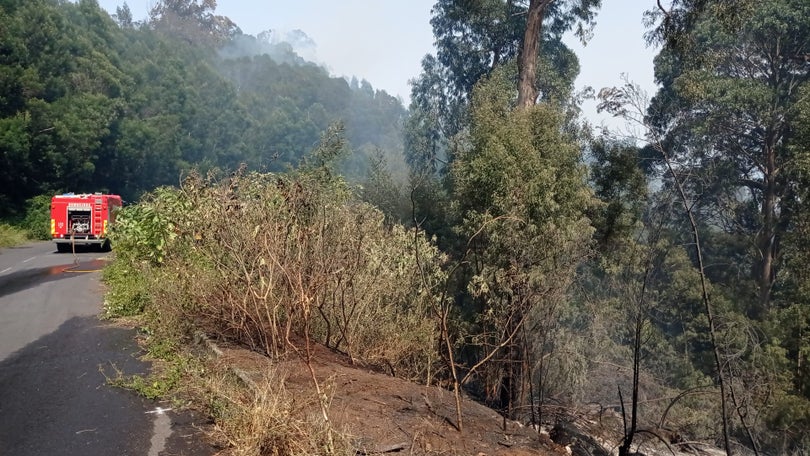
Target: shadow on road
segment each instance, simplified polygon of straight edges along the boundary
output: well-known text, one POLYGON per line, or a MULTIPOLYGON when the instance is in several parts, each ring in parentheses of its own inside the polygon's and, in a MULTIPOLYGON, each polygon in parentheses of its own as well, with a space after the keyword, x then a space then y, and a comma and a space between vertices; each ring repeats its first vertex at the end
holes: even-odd
POLYGON ((14 353, 0 363, 0 443, 7 454, 23 455, 48 454, 137 454, 139 445, 149 441, 151 434, 151 420, 143 414, 148 407, 143 399, 130 392, 105 386, 106 379, 100 371, 100 366, 115 366, 126 374, 144 373, 148 366, 137 359, 138 349, 133 340, 133 330, 105 327, 94 317, 75 317, 62 324, 57 331, 41 338, 14 353))
MULTIPOLYGON (((141 350, 135 341, 136 330, 106 325, 95 317, 75 317, 66 321, 55 331, 35 341, 0 361, 0 453, 18 456, 49 455, 144 455, 154 434, 156 402, 140 397, 130 391, 108 386, 104 372, 114 376, 117 369, 124 375, 143 374, 149 365, 139 360, 141 350)), ((205 443, 199 428, 207 423, 205 419, 189 412, 168 412, 171 419, 171 436, 166 443, 166 454, 212 455, 215 451, 205 443)))

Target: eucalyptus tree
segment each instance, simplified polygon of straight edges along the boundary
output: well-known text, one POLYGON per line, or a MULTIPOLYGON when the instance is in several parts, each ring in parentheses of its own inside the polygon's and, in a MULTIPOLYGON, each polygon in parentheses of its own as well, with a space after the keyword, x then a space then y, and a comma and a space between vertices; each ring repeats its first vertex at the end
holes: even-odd
POLYGON ((423 58, 423 73, 413 82, 411 112, 406 128, 406 156, 412 171, 414 223, 439 236, 439 246, 448 247, 460 264, 454 292, 464 304, 463 312, 473 330, 465 341, 477 348, 468 351, 463 378, 454 380, 463 383, 475 374, 492 401, 504 407, 507 415, 517 416, 518 408, 533 402, 533 379, 547 357, 556 316, 576 267, 589 250, 590 223, 585 213, 592 197, 585 184, 575 137, 566 134, 566 110, 579 66, 575 55, 562 42, 562 35, 576 26, 581 37, 586 38, 600 0, 553 1, 473 0, 439 0, 431 11, 437 53, 423 58))
POLYGON ((545 103, 527 108, 517 106, 517 90, 511 77, 502 68, 476 87, 471 106, 471 125, 468 147, 462 148, 452 169, 453 193, 462 220, 456 230, 466 239, 465 263, 467 302, 473 329, 468 341, 478 352, 472 369, 480 369, 482 384, 494 402, 505 408, 505 413, 517 419, 519 411, 536 403, 537 393, 533 386, 538 370, 542 371, 554 345, 551 335, 558 320, 558 314, 578 266, 589 253, 593 229, 587 214, 593 203, 592 193, 586 184, 586 174, 576 141, 564 132, 564 116, 555 104, 545 103))
POLYGON ((755 452, 761 446, 782 445, 782 452, 808 445, 806 440, 789 440, 797 435, 806 435, 808 407, 802 380, 804 355, 802 335, 808 326, 806 313, 801 311, 801 274, 797 266, 806 216, 803 193, 806 143, 800 138, 802 119, 807 117, 806 97, 810 75, 810 3, 798 0, 677 0, 670 9, 657 12, 658 26, 650 36, 664 46, 656 61, 656 77, 662 86, 648 112, 648 122, 663 139, 662 147, 671 152, 667 161, 673 178, 682 181, 687 209, 700 223, 707 254, 706 274, 716 285, 712 298, 716 303, 727 297, 734 306, 718 314, 717 343, 713 342, 718 375, 728 386, 721 399, 728 400, 755 452), (738 312, 745 312, 750 320, 741 317, 738 312), (721 269, 711 264, 729 265, 721 269))
POLYGON ((152 28, 174 35, 189 42, 209 46, 215 46, 223 44, 238 33, 239 29, 233 21, 227 17, 215 14, 217 4, 216 0, 160 0, 151 8, 149 23, 152 28))
POLYGON ((411 168, 444 173, 447 164, 453 160, 450 140, 468 125, 467 111, 475 84, 498 67, 517 64, 520 55, 519 71, 514 71, 511 77, 516 86, 519 79, 526 92, 524 97, 532 105, 538 100, 568 101, 579 67, 577 57, 562 41, 563 34, 573 29, 583 40, 587 38, 601 0, 438 0, 433 8, 431 21, 437 50, 436 55, 426 55, 422 62, 422 72, 412 83, 411 115, 406 131, 406 152, 411 168))
POLYGON ((783 260, 778 288, 773 295, 779 306, 771 311, 766 325, 771 341, 768 348, 771 359, 780 366, 783 384, 774 405, 776 422, 781 432, 773 433, 788 445, 784 452, 793 447, 810 448, 810 270, 807 266, 810 261, 810 87, 806 86, 800 98, 800 112, 795 123, 795 137, 790 146, 790 154, 796 164, 790 170, 793 188, 789 198, 784 201, 784 210, 789 216, 789 222, 782 244, 783 260))
POLYGON ((798 164, 790 147, 795 137, 795 121, 801 112, 800 95, 810 79, 810 4, 802 0, 677 0, 670 9, 658 12, 659 24, 650 37, 664 45, 656 60, 656 77, 662 86, 649 111, 651 123, 666 135, 667 147, 673 151, 682 171, 699 177, 692 189, 698 209, 720 229, 744 239, 750 247, 746 255, 758 293, 746 298, 748 315, 760 319, 771 305, 773 291, 779 277, 784 239, 792 215, 784 206, 797 187, 792 170, 798 164))

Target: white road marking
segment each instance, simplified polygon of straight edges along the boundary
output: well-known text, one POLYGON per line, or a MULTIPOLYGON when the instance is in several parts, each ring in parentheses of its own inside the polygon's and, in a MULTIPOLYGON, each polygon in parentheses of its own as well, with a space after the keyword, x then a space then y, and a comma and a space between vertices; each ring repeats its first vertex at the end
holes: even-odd
POLYGON ((34 256, 22 261, 22 263, 26 263, 38 257, 34 256))
POLYGON ((164 451, 166 443, 172 432, 171 427, 171 419, 165 412, 172 409, 165 409, 158 407, 153 411, 145 413, 155 413, 155 419, 153 425, 153 429, 148 456, 159 456, 164 451))
POLYGON ((5 270, 0 271, 0 275, 1 274, 5 273, 11 270, 13 268, 8 267, 10 268, 3 269, 5 270))
POLYGON ((172 408, 167 408, 165 409, 161 407, 157 407, 155 410, 144 412, 147 414, 156 414, 161 415, 168 411, 172 410, 172 408))

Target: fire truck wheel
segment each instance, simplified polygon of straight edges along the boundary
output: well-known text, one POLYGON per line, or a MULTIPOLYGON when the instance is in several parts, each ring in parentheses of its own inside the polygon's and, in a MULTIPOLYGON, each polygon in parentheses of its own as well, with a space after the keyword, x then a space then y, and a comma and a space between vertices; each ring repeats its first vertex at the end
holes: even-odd
POLYGON ((103 252, 107 252, 111 251, 111 244, 109 240, 106 240, 102 245, 101 243, 100 250, 103 252))
POLYGON ((71 245, 69 244, 63 243, 59 243, 55 245, 57 246, 57 251, 60 253, 67 253, 71 252, 71 245))

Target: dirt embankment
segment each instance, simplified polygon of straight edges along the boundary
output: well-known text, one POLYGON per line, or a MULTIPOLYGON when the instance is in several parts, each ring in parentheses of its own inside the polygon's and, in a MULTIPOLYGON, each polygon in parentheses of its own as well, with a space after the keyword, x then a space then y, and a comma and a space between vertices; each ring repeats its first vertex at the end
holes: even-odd
MULTIPOLYGON (((385 455, 389 454, 467 456, 529 456, 606 455, 617 454, 620 439, 621 417, 613 411, 600 410, 569 417, 576 422, 562 421, 547 434, 505 419, 495 411, 468 398, 462 400, 463 432, 457 431, 455 400, 452 392, 441 388, 421 385, 351 364, 346 357, 318 345, 313 345, 311 366, 320 388, 328 400, 328 415, 333 428, 348 439, 358 455, 385 455)), ((309 366, 295 354, 285 361, 274 361, 253 351, 226 344, 208 342, 209 349, 215 352, 216 363, 235 373, 254 390, 266 390, 268 382, 283 382, 284 389, 299 403, 294 409, 304 413, 319 414, 319 407, 309 366)), ((634 439, 637 455, 704 455, 711 456, 723 454, 709 443, 672 441, 664 434, 649 430, 634 439)))
MULTIPOLYGON (((329 405, 329 417, 335 429, 348 436, 360 454, 382 454, 484 456, 528 455, 551 456, 570 454, 564 448, 554 443, 545 435, 511 421, 506 421, 495 411, 467 398, 462 401, 463 419, 463 433, 455 428, 456 416, 455 401, 452 392, 436 387, 428 387, 352 365, 343 356, 319 346, 314 349, 312 366, 319 384, 327 393, 331 401, 329 405)), ((218 344, 218 362, 228 365, 249 383, 259 384, 267 379, 265 372, 282 372, 286 389, 296 397, 312 397, 313 384, 309 369, 300 357, 280 362, 272 362, 264 356, 238 347, 218 344)), ((317 405, 312 403, 312 412, 316 413, 317 405)))

